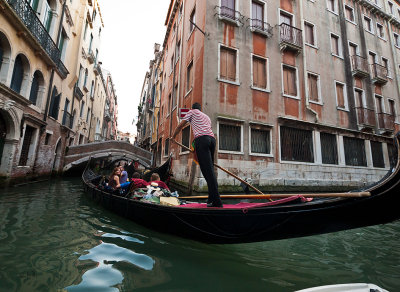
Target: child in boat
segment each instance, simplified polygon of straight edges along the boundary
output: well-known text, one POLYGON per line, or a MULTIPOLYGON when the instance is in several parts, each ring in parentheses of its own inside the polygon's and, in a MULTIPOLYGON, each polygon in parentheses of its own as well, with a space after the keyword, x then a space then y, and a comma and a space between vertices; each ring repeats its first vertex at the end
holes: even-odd
POLYGON ((154 173, 151 175, 150 184, 153 183, 157 183, 158 186, 165 189, 169 191, 169 189, 167 185, 162 181, 161 181, 160 177, 158 173, 154 173))

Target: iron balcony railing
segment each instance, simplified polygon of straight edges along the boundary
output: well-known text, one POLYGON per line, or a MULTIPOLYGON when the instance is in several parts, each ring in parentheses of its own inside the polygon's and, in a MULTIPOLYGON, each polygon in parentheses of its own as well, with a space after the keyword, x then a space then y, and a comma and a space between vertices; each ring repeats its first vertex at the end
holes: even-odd
POLYGON ((95 59, 95 56, 93 50, 89 49, 88 55, 88 59, 91 65, 94 61, 95 59))
POLYGON ((48 55, 56 65, 59 65, 60 58, 61 54, 59 50, 53 40, 32 8, 29 3, 25 0, 6 0, 9 4, 14 10, 24 24, 30 31, 37 40, 48 55))
POLYGON ((97 63, 96 63, 93 68, 93 72, 94 70, 95 75, 99 75, 101 71, 100 65, 97 63))
POLYGON ((79 98, 77 99, 82 99, 84 95, 82 91, 79 87, 80 86, 75 86, 75 90, 74 91, 75 97, 79 98))
POLYGON ((272 35, 272 28, 270 24, 263 21, 264 20, 256 19, 251 19, 250 25, 251 29, 255 32, 258 32, 265 35, 269 37, 270 36, 272 35))
POLYGON ((74 121, 73 115, 67 112, 64 112, 62 121, 62 125, 71 129, 73 128, 73 119, 74 121))
POLYGON ((356 109, 358 120, 358 124, 361 126, 365 126, 374 127, 375 123, 375 112, 374 110, 362 107, 356 107, 356 109))
POLYGON ((388 69, 385 67, 379 64, 375 63, 376 64, 371 64, 372 78, 374 82, 382 83, 386 83, 388 80, 388 69))
POLYGON ((383 113, 378 113, 379 129, 394 131, 395 116, 393 114, 383 113))
POLYGON ((357 55, 353 55, 352 57, 351 55, 351 60, 353 75, 363 77, 361 76, 365 76, 369 75, 369 72, 368 63, 367 59, 357 55))
POLYGON ((281 45, 283 43, 288 44, 295 47, 301 48, 302 46, 302 31, 299 29, 285 23, 281 23, 283 24, 280 24, 280 41, 281 45))
POLYGON ((235 22, 239 21, 240 15, 240 13, 234 9, 224 6, 220 6, 219 9, 219 13, 218 13, 220 18, 235 22))
POLYGON ((57 65, 57 67, 58 71, 63 79, 65 79, 69 73, 68 69, 65 66, 61 60, 60 59, 57 65))

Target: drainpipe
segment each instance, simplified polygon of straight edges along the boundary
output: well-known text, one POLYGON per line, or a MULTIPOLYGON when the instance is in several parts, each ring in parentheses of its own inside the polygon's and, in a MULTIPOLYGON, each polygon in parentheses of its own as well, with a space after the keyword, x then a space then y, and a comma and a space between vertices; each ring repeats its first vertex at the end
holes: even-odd
POLYGON ((305 91, 306 97, 305 95, 306 110, 310 111, 311 113, 315 115, 315 122, 319 122, 319 116, 317 112, 310 107, 308 92, 307 81, 307 62, 306 57, 305 32, 304 23, 303 4, 303 0, 299 0, 299 9, 301 22, 301 26, 303 43, 302 45, 303 49, 302 60, 303 58, 303 74, 305 91))

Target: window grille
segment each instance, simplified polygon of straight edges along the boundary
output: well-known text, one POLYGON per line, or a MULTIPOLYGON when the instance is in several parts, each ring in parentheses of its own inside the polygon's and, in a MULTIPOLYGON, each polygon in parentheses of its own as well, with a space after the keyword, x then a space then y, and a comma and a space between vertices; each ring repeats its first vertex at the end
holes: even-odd
POLYGON ((270 144, 270 132, 269 130, 255 129, 251 129, 251 153, 269 154, 271 153, 270 144))
POLYGON ((22 147, 21 152, 19 163, 19 166, 26 166, 27 164, 29 152, 32 140, 32 137, 34 132, 34 128, 27 125, 26 126, 25 133, 22 147))
MULTIPOLYGON (((182 144, 187 147, 190 148, 190 126, 185 127, 182 131, 182 144)), ((182 147, 181 151, 183 152, 188 150, 186 150, 186 149, 182 147)))
POLYGON ((366 156, 365 151, 365 144, 364 140, 356 138, 347 137, 343 137, 345 155, 345 159, 346 165, 357 166, 367 166, 366 156))
POLYGON ((384 168, 385 166, 383 154, 382 144, 381 142, 371 141, 371 150, 372 154, 373 166, 379 168, 384 168))
POLYGON ((304 130, 298 129, 282 126, 281 129, 281 159, 287 161, 310 162, 314 162, 312 131, 308 130, 304 130))
POLYGON ((219 150, 233 151, 240 152, 241 150, 241 126, 228 124, 220 124, 219 127, 219 150))
POLYGON ((322 159, 322 164, 333 164, 337 165, 338 163, 338 159, 337 142, 336 135, 331 134, 327 133, 320 133, 322 159))

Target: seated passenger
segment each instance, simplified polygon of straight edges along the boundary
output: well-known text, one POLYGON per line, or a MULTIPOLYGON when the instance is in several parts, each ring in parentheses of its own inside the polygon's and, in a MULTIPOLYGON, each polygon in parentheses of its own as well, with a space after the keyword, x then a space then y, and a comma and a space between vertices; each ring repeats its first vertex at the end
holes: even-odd
POLYGON ((160 177, 158 173, 153 173, 151 176, 150 183, 157 183, 158 186, 167 190, 169 190, 168 186, 162 181, 161 182, 160 177))
POLYGON ((120 182, 122 184, 127 182, 128 178, 128 174, 126 170, 125 171, 125 166, 120 166, 121 171, 120 182))
POLYGON ((109 178, 109 181, 108 186, 110 189, 111 190, 115 190, 121 188, 122 190, 126 190, 128 187, 130 183, 128 182, 120 184, 121 168, 119 167, 115 167, 112 173, 109 178))
POLYGON ((138 172, 134 172, 132 176, 131 182, 133 183, 135 188, 145 188, 145 187, 150 184, 146 181, 140 178, 140 174, 138 172))

